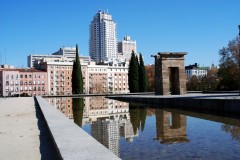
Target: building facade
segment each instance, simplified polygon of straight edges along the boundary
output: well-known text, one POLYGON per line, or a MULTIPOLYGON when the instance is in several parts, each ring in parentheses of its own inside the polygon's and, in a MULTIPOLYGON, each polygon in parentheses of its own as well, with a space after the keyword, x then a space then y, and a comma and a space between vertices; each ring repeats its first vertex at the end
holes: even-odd
POLYGON ((190 79, 191 79, 192 76, 195 76, 199 78, 207 75, 208 69, 210 68, 206 67, 199 67, 197 63, 196 63, 192 65, 190 65, 185 67, 185 72, 187 76, 188 81, 190 79))
POLYGON ((90 31, 89 50, 89 54, 92 60, 93 60, 97 63, 115 58, 117 57, 117 33, 116 24, 113 20, 111 15, 103 11, 99 11, 94 17, 93 20, 90 25, 90 31))
POLYGON ((131 40, 130 36, 124 36, 123 40, 119 42, 118 43, 118 58, 123 59, 129 62, 131 58, 131 54, 133 50, 136 54, 137 52, 137 50, 136 41, 131 40))
MULTIPOLYGON (((80 58, 83 80, 83 93, 88 94, 100 94, 123 93, 129 93, 128 84, 128 63, 110 63, 101 65, 97 65, 93 62, 84 63, 84 60, 80 58)), ((44 69, 47 73, 48 80, 48 91, 49 95, 68 95, 72 94, 72 68, 73 62, 59 61, 50 61, 43 59, 43 61, 40 65, 40 69, 44 69)))
POLYGON ((48 85, 47 80, 47 73, 44 71, 39 70, 35 69, 1 69, 0 72, 0 96, 15 96, 20 94, 20 95, 24 94, 28 96, 43 95, 48 95, 47 88, 48 85))
MULTIPOLYGON (((75 60, 76 54, 76 47, 62 47, 57 51, 51 54, 32 54, 27 57, 28 67, 33 68, 31 67, 36 67, 41 63, 44 58, 45 60, 46 61, 54 61, 56 62, 61 61, 65 60, 63 61, 73 62, 75 60)), ((88 56, 79 56, 80 60, 82 60, 82 62, 86 63, 90 62, 90 57, 88 56)))

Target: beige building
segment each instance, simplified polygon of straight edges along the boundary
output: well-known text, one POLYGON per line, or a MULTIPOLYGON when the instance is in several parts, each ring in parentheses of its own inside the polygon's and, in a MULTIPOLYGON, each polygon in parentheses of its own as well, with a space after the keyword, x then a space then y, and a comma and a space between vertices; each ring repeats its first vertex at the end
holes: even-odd
MULTIPOLYGON (((129 93, 128 86, 128 63, 110 63, 97 66, 95 62, 91 62, 85 63, 84 59, 80 59, 81 66, 83 78, 83 88, 85 94, 100 94, 123 93, 129 93)), ((48 91, 49 95, 68 95, 72 94, 72 80, 71 82, 72 74, 72 67, 73 63, 69 62, 64 59, 47 59, 45 57, 39 67, 47 71, 48 79, 48 91)))
POLYGON ((16 95, 23 94, 30 96, 41 95, 46 95, 48 94, 47 89, 48 84, 47 81, 47 72, 40 70, 34 69, 30 68, 32 69, 0 69, 0 96, 12 96, 16 95))
POLYGON ((130 36, 124 36, 123 40, 119 42, 118 43, 118 58, 121 59, 125 60, 125 61, 129 62, 131 58, 131 54, 133 50, 136 54, 137 52, 137 50, 136 41, 131 40, 130 36))

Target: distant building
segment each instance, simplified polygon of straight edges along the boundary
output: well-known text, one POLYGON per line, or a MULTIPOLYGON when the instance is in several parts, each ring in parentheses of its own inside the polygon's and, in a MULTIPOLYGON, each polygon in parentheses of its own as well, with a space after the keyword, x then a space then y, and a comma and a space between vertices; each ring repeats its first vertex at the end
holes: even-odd
POLYGON ((195 64, 191 65, 185 67, 185 72, 187 76, 188 81, 192 76, 201 77, 206 76, 209 69, 208 67, 199 67, 196 62, 195 64))
POLYGON ((117 33, 116 24, 113 20, 111 15, 106 12, 102 11, 100 11, 94 16, 93 20, 90 25, 90 31, 89 50, 89 54, 92 60, 96 62, 97 63, 105 61, 117 57, 117 33))
MULTIPOLYGON (((45 58, 46 61, 63 61, 73 62, 75 60, 76 52, 76 47, 63 47, 58 50, 58 51, 51 54, 33 54, 29 55, 27 59, 28 63, 28 67, 32 68, 33 67, 37 67, 40 62, 45 58)), ((90 57, 88 56, 79 56, 82 61, 82 62, 86 63, 90 62, 90 57)))
POLYGON ((118 42, 118 58, 123 59, 127 61, 130 61, 131 57, 131 54, 133 50, 136 54, 137 52, 137 50, 136 41, 132 41, 130 38, 130 36, 125 36, 122 41, 118 42))
MULTIPOLYGON (((109 63, 100 65, 96 65, 96 63, 92 62, 84 63, 84 60, 80 58, 82 72, 83 80, 83 92, 87 94, 99 94, 122 93, 129 93, 128 84, 128 63, 109 63)), ((39 69, 43 69, 43 70, 47 71, 48 79, 48 93, 51 95, 68 95, 72 94, 72 86, 71 82, 72 76, 72 68, 73 62, 69 62, 64 60, 58 59, 58 61, 53 60, 55 61, 47 60, 45 57, 39 65, 39 69)))
POLYGON ((48 86, 47 79, 47 72, 35 69, 0 69, 0 96, 12 96, 16 95, 23 94, 31 96, 40 95, 46 95, 48 94, 47 89, 47 84, 48 86))
POLYGON ((55 55, 41 54, 32 54, 27 57, 28 67, 33 68, 31 67, 36 67, 41 61, 43 58, 54 58, 52 59, 56 58, 60 58, 63 56, 59 55, 55 55))

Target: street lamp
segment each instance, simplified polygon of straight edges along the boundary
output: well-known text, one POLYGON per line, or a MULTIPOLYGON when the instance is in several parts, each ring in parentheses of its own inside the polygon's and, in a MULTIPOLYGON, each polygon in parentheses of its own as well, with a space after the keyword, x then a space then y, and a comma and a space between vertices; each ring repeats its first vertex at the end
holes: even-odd
POLYGON ((239 96, 240 94, 240 41, 239 43, 240 39, 240 25, 238 25, 239 31, 239 40, 237 41, 238 43, 237 42, 238 47, 239 57, 238 56, 239 68, 239 96))

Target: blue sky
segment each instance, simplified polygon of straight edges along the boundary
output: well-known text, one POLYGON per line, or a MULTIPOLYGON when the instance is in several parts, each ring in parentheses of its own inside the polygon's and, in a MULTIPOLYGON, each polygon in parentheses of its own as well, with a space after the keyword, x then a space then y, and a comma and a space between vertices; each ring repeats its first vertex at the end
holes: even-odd
POLYGON ((189 52, 185 59, 185 65, 196 63, 203 65, 211 65, 213 63, 218 64, 219 59, 218 50, 227 45, 229 40, 231 40, 238 35, 238 26, 240 23, 240 0, 0 0, 0 64, 5 63, 15 65, 15 67, 27 66, 27 56, 31 54, 49 54, 56 51, 63 46, 74 46, 78 44, 81 55, 88 55, 89 25, 93 18, 99 9, 106 10, 112 15, 114 20, 117 24, 118 39, 121 40, 124 35, 130 35, 132 39, 137 41, 137 50, 142 53, 146 64, 153 64, 154 60, 151 55, 163 51, 180 51, 189 52))

